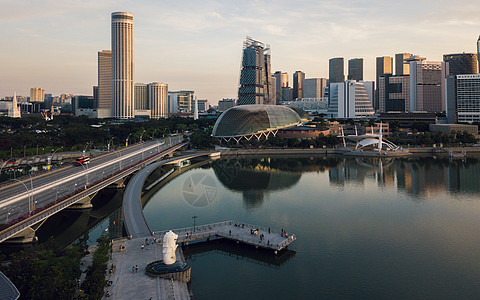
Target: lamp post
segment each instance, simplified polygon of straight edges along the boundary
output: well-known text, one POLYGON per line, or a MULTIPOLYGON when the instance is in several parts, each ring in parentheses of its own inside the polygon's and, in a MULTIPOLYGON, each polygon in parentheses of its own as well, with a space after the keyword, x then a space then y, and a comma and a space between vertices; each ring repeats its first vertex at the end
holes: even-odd
POLYGON ((85 166, 84 164, 79 164, 82 166, 85 173, 85 184, 84 188, 87 189, 88 183, 88 165, 85 166))
POLYGON ((196 230, 196 220, 198 217, 199 216, 194 216, 192 217, 193 221, 193 225, 194 223, 193 228, 193 232, 197 231, 196 230))
POLYGON ((122 167, 122 163, 120 162, 122 162, 121 155, 122 157, 120 146, 119 148, 116 152, 115 150, 115 154, 117 155, 117 158, 119 158, 119 171, 120 171, 122 167))
POLYGON ((84 148, 82 152, 82 155, 85 156, 86 154, 86 150, 88 146, 90 143, 90 141, 86 143, 84 148))
POLYGON ((107 150, 109 153, 110 149, 110 146, 113 141, 114 137, 112 137, 112 139, 108 142, 107 146, 107 150))
POLYGON ((27 191, 28 197, 28 212, 30 216, 32 212, 31 209, 32 207, 31 202, 33 197, 32 195, 32 191, 28 189, 27 185, 23 182, 17 179, 13 179, 14 181, 18 181, 19 182, 24 186, 27 191))
POLYGON ((125 147, 128 147, 128 142, 129 138, 132 134, 131 132, 127 137, 125 143, 125 147))
POLYGON ((53 152, 51 156, 48 157, 48 163, 47 170, 50 170, 50 166, 52 161, 53 161, 53 158, 55 154, 58 150, 63 149, 63 146, 61 146, 61 147, 57 149, 53 152))

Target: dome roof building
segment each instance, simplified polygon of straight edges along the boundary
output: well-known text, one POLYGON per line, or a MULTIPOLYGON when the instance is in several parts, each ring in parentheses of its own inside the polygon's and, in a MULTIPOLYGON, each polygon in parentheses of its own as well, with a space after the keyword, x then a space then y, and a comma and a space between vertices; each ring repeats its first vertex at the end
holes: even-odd
POLYGON ((287 128, 300 125, 301 123, 301 118, 295 111, 287 107, 271 105, 243 105, 233 107, 225 111, 217 120, 213 129, 212 136, 228 141, 233 138, 237 143, 243 138, 249 140, 253 137, 259 139, 264 135, 266 139, 271 133, 275 136, 279 129, 287 128))

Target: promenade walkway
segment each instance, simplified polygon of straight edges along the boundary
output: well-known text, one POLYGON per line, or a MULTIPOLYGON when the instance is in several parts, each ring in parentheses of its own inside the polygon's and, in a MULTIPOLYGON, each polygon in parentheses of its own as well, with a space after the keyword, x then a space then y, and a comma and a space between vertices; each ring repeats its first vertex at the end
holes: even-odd
MULTIPOLYGON (((205 239, 216 238, 224 238, 251 245, 257 247, 273 250, 276 253, 291 244, 296 238, 294 234, 290 234, 281 230, 280 231, 254 225, 230 221, 223 222, 215 223, 191 227, 175 229, 171 230, 178 235, 177 243, 186 243, 205 239)), ((163 241, 163 236, 168 230, 155 232, 154 236, 163 241)))
MULTIPOLYGON (((176 299, 190 299, 187 284, 180 282, 166 279, 162 279, 158 277, 154 278, 146 275, 145 268, 148 263, 162 259, 162 245, 158 243, 154 243, 151 237, 147 239, 148 245, 145 238, 140 238, 115 242, 111 259, 108 263, 108 269, 110 270, 113 264, 114 267, 112 272, 107 272, 106 279, 112 285, 105 287, 105 293, 109 292, 111 296, 109 297, 104 296, 103 299, 117 299, 122 300, 145 299, 159 300, 176 299), (123 246, 124 251, 118 251, 123 246), (138 270, 134 269, 137 265, 138 270)), ((178 259, 185 260, 179 247, 176 253, 178 259)))

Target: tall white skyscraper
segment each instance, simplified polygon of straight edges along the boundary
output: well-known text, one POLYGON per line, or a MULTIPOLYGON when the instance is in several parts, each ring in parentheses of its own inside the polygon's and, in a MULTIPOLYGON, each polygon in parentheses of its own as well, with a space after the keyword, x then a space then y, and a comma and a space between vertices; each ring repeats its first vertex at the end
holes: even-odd
POLYGON ((147 85, 148 91, 148 106, 151 112, 151 118, 157 119, 162 118, 168 118, 168 85, 164 83, 153 82, 147 85))
POLYGON ((125 119, 134 117, 135 110, 134 95, 134 15, 126 12, 112 12, 111 27, 112 59, 112 113, 113 117, 125 119))

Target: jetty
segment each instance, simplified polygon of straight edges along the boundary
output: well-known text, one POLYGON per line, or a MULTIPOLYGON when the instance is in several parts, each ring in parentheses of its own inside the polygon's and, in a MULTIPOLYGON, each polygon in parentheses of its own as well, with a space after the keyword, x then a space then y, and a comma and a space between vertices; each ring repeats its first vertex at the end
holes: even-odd
MULTIPOLYGON (((214 223, 192 227, 179 228, 171 230, 178 235, 177 243, 181 243, 186 245, 190 242, 202 240, 209 240, 213 238, 223 238, 254 246, 256 248, 263 248, 273 250, 275 254, 282 250, 292 243, 296 238, 294 234, 290 234, 282 230, 280 231, 269 228, 237 222, 231 220, 222 222, 214 223)), ((155 231, 154 235, 159 240, 163 240, 163 237, 168 230, 163 231, 155 231)))

